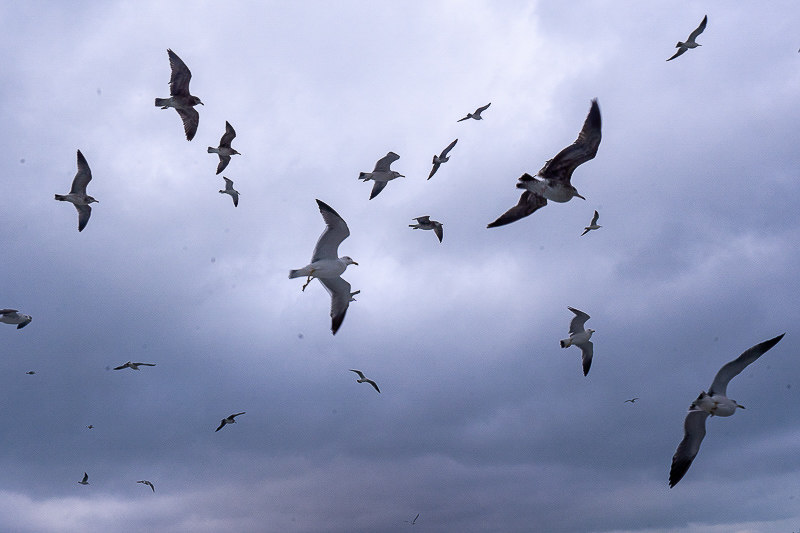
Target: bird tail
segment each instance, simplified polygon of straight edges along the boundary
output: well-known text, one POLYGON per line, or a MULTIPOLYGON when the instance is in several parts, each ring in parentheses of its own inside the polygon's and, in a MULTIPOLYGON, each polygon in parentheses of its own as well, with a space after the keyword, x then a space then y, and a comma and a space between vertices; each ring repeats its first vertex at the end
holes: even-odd
POLYGON ((359 175, 358 179, 363 179, 361 180, 367 181, 370 177, 370 173, 360 172, 359 175))
POLYGON ((156 98, 155 101, 155 106, 162 107, 164 107, 168 105, 169 101, 169 99, 160 98, 156 98))
POLYGON ((55 200, 64 201, 66 201, 66 197, 63 195, 55 194, 55 200))
POLYGON ((566 340, 560 340, 560 344, 561 348, 566 348, 570 346, 569 339, 564 339, 566 340))
POLYGON ((217 153, 220 151, 216 148, 210 147, 208 147, 207 152, 210 153, 217 153))
POLYGON ((294 270, 294 269, 289 271, 289 279, 291 279, 306 276, 308 275, 308 271, 306 269, 302 269, 294 270))

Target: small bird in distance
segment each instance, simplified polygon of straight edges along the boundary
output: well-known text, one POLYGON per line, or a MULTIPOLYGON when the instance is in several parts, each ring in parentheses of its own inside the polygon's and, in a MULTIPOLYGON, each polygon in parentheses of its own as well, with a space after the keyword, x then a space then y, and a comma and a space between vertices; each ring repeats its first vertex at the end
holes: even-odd
POLYGON ((236 423, 235 417, 245 414, 245 412, 239 412, 241 413, 236 413, 229 416, 221 420, 221 422, 217 429, 214 431, 217 432, 225 426, 225 425, 230 424, 236 423))
POLYGON ((491 102, 484 106, 477 108, 474 113, 469 113, 463 118, 458 120, 457 122, 468 120, 468 119, 481 120, 483 119, 481 113, 487 109, 491 104, 491 102))
POLYGON ((135 482, 138 483, 143 484, 149 486, 152 490, 154 493, 154 487, 152 483, 150 481, 146 480, 142 480, 135 482))
POLYGON ((702 45, 695 42, 695 39, 705 30, 707 23, 707 14, 700 24, 690 35, 686 42, 679 42, 675 45, 678 49, 674 55, 666 60, 668 61, 672 60, 686 52, 689 49, 695 48, 702 45))
POLYGON ((590 225, 585 227, 583 233, 580 235, 582 236, 589 232, 589 231, 598 229, 602 227, 603 226, 598 225, 597 222, 599 218, 599 214, 597 210, 595 210, 594 215, 591 221, 590 225))
POLYGON ((360 378, 356 380, 358 383, 367 383, 371 385, 379 394, 380 392, 379 388, 374 381, 370 379, 365 377, 365 376, 361 371, 353 369, 348 369, 352 372, 356 373, 360 378))

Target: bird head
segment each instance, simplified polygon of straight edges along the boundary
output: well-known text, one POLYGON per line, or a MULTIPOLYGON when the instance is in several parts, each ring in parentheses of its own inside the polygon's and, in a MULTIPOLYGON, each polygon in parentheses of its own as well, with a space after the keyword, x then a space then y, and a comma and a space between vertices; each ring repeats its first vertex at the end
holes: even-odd
POLYGON ((92 197, 87 195, 86 198, 86 200, 87 204, 94 203, 99 203, 99 201, 92 197))
POLYGON ((735 405, 736 405, 737 409, 738 408, 746 409, 745 408, 744 406, 739 404, 734 400, 733 400, 735 405))
POLYGON ((392 171, 392 172, 394 178, 401 177, 405 177, 405 176, 396 171, 392 171))
POLYGON ((233 149, 232 151, 232 155, 241 155, 237 150, 233 149))
POLYGON ((585 199, 582 195, 578 193, 577 189, 573 186, 572 189, 573 196, 580 198, 585 200, 585 199))
POLYGON ((190 105, 195 106, 199 104, 200 105, 204 105, 202 101, 197 97, 192 95, 189 101, 190 105))
POLYGON ((340 258, 348 265, 352 264, 358 266, 358 263, 348 256, 343 256, 345 257, 340 258))

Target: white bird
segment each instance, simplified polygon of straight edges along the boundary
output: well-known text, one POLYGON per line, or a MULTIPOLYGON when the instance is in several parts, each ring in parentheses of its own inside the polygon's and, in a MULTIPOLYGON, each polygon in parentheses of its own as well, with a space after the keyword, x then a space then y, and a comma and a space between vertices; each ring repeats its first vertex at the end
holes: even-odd
POLYGON ((171 69, 170 84, 170 98, 155 98, 155 105, 164 109, 171 107, 175 109, 181 118, 187 140, 191 141, 195 136, 199 123, 199 113, 193 107, 197 105, 204 105, 199 98, 190 94, 189 85, 192 75, 186 64, 169 48, 168 53, 171 69))
POLYGON ((546 162, 543 168, 538 171, 537 175, 541 180, 526 173, 518 179, 517 188, 526 189, 522 194, 517 204, 487 226, 489 228, 505 225, 526 217, 547 204, 547 200, 562 203, 567 202, 575 196, 585 200, 571 183, 571 177, 576 168, 583 163, 595 158, 601 139, 601 117, 597 100, 593 99, 590 109, 580 133, 575 142, 562 150, 552 159, 546 162))
POLYGON ((32 317, 28 315, 19 313, 16 309, 0 309, 0 323, 15 325, 17 325, 17 329, 21 329, 27 325, 32 321, 32 317))
POLYGON ((150 481, 146 480, 141 480, 136 482, 137 483, 145 484, 145 485, 149 486, 152 490, 154 493, 154 487, 152 483, 150 481))
POLYGON ((81 481, 77 482, 80 484, 84 485, 88 485, 88 473, 85 472, 83 477, 81 481))
POLYGON ((231 142, 236 137, 236 133, 233 127, 226 120, 226 130, 221 139, 218 148, 208 147, 207 152, 218 154, 220 161, 217 168, 216 175, 220 174, 225 169, 229 163, 232 155, 242 155, 236 150, 231 148, 231 142))
POLYGON ((429 180, 436 172, 439 168, 441 164, 447 162, 449 159, 448 153, 451 151, 458 141, 458 139, 456 139, 451 143, 442 151, 440 155, 434 155, 432 162, 433 166, 431 171, 427 179, 429 180))
POLYGON ((580 235, 582 236, 589 232, 589 231, 598 229, 602 227, 603 226, 598 225, 597 222, 599 218, 599 214, 597 210, 595 210, 594 215, 591 222, 589 226, 585 227, 583 233, 580 235))
POLYGON ((373 380, 366 378, 364 374, 360 371, 359 370, 349 369, 352 372, 356 373, 359 377, 357 380, 358 383, 368 383, 373 386, 378 393, 380 393, 380 391, 377 385, 373 380))
POLYGON ((221 422, 219 426, 215 431, 216 432, 223 428, 225 425, 230 424, 236 423, 235 418, 236 417, 240 415, 245 414, 245 412, 239 412, 241 413, 236 413, 229 416, 221 420, 221 422))
POLYGON ((774 346, 783 338, 784 333, 774 338, 763 342, 748 349, 737 358, 723 366, 717 373, 707 393, 704 390, 690 406, 684 422, 684 436, 673 457, 669 478, 669 484, 670 488, 674 487, 685 475, 697 454, 706 432, 705 423, 708 416, 720 416, 725 417, 733 415, 738 408, 745 408, 726 396, 727 386, 731 379, 738 375, 749 365, 774 346))
POLYGON ((73 204, 78 212, 78 226, 79 232, 83 230, 87 224, 91 215, 91 208, 89 204, 99 201, 86 194, 86 189, 88 184, 92 178, 91 171, 87 162, 80 150, 77 150, 77 161, 78 171, 73 180, 70 193, 66 195, 55 194, 55 199, 59 201, 67 201, 73 204))
POLYGON ((398 177, 406 177, 396 171, 390 170, 390 164, 401 157, 395 153, 390 151, 387 155, 377 161, 375 165, 374 169, 371 173, 359 172, 359 179, 366 181, 372 180, 375 182, 369 199, 373 199, 384 189, 388 182, 398 177))
POLYGON ((475 120, 482 120, 481 113, 487 109, 491 105, 491 101, 490 103, 476 109, 475 113, 469 113, 463 118, 458 120, 457 123, 471 118, 475 120))
POLYGON ((707 23, 707 14, 700 24, 690 35, 686 42, 679 42, 676 44, 677 52, 671 57, 667 61, 674 59, 684 53, 689 49, 695 48, 702 45, 695 42, 695 39, 705 30, 707 23))
POLYGON ((124 364, 120 366, 114 368, 114 370, 119 370, 127 368, 131 368, 133 370, 140 370, 139 367, 142 366, 157 366, 154 364, 145 363, 137 362, 133 362, 129 361, 124 364))
POLYGON ((227 194, 231 196, 235 207, 238 207, 238 202, 240 193, 233 188, 233 181, 223 176, 223 178, 225 181, 226 189, 217 191, 222 194, 227 194))
POLYGON ((347 224, 338 213, 325 203, 316 199, 320 212, 326 224, 326 228, 320 236, 314 249, 310 263, 301 269, 290 270, 289 275, 290 279, 307 276, 307 280, 302 289, 303 291, 313 278, 318 278, 331 296, 332 333, 335 335, 344 320, 350 301, 354 301, 353 296, 361 291, 351 292, 351 285, 341 277, 348 265, 359 265, 349 256, 338 257, 338 247, 350 234, 347 224))
POLYGON ((440 243, 442 242, 443 236, 443 224, 439 222, 434 220, 430 220, 430 216, 425 216, 413 218, 419 223, 410 225, 408 226, 415 229, 429 230, 433 230, 437 237, 440 243))
POLYGON ((572 307, 567 308, 576 315, 571 319, 569 330, 570 336, 566 339, 560 340, 560 347, 565 348, 574 345, 580 348, 582 355, 582 364, 584 377, 588 374, 591 365, 593 354, 593 344, 590 339, 595 330, 591 329, 584 329, 584 324, 591 316, 579 310, 572 307))

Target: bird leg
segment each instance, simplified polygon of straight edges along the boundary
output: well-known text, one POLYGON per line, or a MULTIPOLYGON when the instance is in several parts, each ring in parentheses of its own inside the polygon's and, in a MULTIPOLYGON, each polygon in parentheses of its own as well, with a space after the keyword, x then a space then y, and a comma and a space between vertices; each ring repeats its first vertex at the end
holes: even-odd
POLYGON ((313 278, 314 270, 312 269, 308 276, 306 283, 303 285, 302 289, 303 293, 306 287, 310 282, 313 278))

